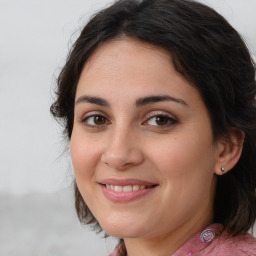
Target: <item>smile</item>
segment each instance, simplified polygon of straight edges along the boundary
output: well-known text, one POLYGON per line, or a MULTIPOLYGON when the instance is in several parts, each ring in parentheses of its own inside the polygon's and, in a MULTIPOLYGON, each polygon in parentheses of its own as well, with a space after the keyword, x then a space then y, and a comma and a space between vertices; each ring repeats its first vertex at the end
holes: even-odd
POLYGON ((137 200, 141 198, 143 198, 148 195, 158 187, 158 184, 154 184, 150 182, 140 180, 136 179, 116 179, 108 178, 110 179, 105 179, 100 182, 99 184, 105 198, 113 202, 118 203, 126 203, 137 200))
POLYGON ((130 185, 122 186, 114 185, 106 184, 107 189, 108 189, 118 192, 128 192, 141 190, 152 187, 153 186, 137 185, 130 185))

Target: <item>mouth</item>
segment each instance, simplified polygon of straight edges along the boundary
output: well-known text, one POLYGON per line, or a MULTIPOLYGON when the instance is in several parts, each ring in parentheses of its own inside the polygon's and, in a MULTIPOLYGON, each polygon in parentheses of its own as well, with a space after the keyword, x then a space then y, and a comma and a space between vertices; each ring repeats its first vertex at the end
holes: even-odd
POLYGON ((152 188, 158 186, 156 185, 128 185, 122 186, 110 184, 101 184, 101 185, 106 187, 107 189, 117 192, 129 192, 143 190, 152 188))
POLYGON ((149 182, 144 181, 135 179, 126 179, 122 180, 118 179, 113 179, 109 178, 109 179, 102 180, 99 184, 101 186, 104 196, 109 200, 116 203, 122 203, 134 201, 140 198, 144 197, 154 191, 158 184, 154 184, 149 182))

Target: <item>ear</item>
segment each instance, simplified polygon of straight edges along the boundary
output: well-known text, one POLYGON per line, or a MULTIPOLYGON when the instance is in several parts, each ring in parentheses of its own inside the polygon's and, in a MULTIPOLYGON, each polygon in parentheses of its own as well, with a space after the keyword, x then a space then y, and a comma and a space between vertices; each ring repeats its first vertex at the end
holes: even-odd
POLYGON ((240 130, 236 129, 231 129, 227 137, 222 139, 218 142, 217 149, 217 154, 218 159, 216 163, 215 170, 215 174, 220 175, 222 175, 232 169, 236 164, 238 162, 242 152, 244 139, 244 132, 240 130))

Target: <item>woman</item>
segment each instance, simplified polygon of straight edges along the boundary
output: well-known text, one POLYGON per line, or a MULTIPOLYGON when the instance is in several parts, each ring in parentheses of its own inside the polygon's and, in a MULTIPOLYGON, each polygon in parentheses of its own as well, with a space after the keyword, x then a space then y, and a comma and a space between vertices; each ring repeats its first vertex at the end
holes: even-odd
POLYGON ((256 210, 256 141, 255 74, 253 62, 244 43, 239 35, 224 18, 207 6, 190 0, 126 0, 117 2, 94 16, 84 28, 76 42, 58 79, 57 98, 51 109, 53 115, 63 121, 66 136, 70 141, 70 147, 75 176, 75 203, 78 216, 81 222, 95 225, 95 230, 103 230, 109 235, 120 238, 120 243, 111 255, 160 255, 233 255, 256 255, 256 241, 246 232, 254 225, 256 210))

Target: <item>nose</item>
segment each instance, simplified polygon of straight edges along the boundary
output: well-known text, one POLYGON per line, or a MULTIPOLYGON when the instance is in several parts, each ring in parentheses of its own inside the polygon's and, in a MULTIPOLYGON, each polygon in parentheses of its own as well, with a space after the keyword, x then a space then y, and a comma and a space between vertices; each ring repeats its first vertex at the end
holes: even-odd
POLYGON ((143 154, 140 145, 139 140, 133 136, 131 131, 124 132, 126 131, 118 131, 120 132, 115 132, 110 136, 108 136, 107 144, 103 153, 102 152, 101 160, 103 163, 114 169, 120 170, 124 170, 140 164, 143 162, 143 154))

